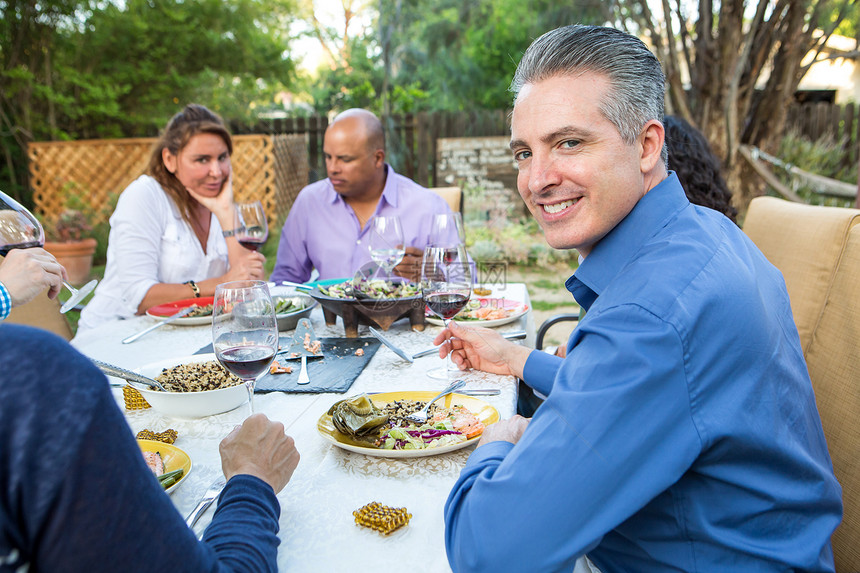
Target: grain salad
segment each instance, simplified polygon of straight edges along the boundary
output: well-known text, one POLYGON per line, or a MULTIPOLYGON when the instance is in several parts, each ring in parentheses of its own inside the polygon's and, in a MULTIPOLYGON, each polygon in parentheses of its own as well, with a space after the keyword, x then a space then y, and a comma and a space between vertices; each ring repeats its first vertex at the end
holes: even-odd
POLYGON ((173 392, 198 392, 231 387, 242 383, 241 379, 229 373, 216 361, 208 361, 200 363, 183 364, 164 369, 154 378, 163 385, 166 390, 173 392))

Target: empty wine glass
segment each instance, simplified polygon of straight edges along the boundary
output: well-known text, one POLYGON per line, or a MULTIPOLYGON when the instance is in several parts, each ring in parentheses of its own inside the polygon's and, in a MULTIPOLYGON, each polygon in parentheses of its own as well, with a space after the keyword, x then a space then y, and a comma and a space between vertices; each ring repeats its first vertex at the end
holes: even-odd
POLYGON ((405 254, 404 241, 404 236, 399 218, 395 216, 376 216, 371 220, 368 237, 368 246, 371 258, 389 275, 395 266, 400 263, 405 254))
POLYGON ((266 282, 246 280, 217 284, 213 305, 212 325, 213 345, 216 357, 223 367, 244 381, 248 391, 250 412, 254 413, 253 396, 255 383, 258 377, 265 372, 274 358, 278 345, 278 331, 273 302, 266 282))
POLYGON ((253 250, 259 250, 266 241, 268 237, 268 228, 266 216, 262 203, 259 201, 244 203, 237 203, 234 215, 234 226, 235 236, 239 243, 246 248, 253 250))
MULTIPOLYGON (((454 316, 468 303, 471 292, 472 279, 471 267, 464 244, 443 247, 429 246, 425 250, 422 262, 422 295, 426 306, 443 321, 446 327, 454 316)), ((446 359, 446 366, 432 370, 427 374, 432 378, 449 378, 452 373, 460 374, 453 365, 449 353, 446 359)))
MULTIPOLYGON (((20 248, 43 247, 45 239, 44 230, 41 224, 32 213, 0 190, 0 255, 5 257, 11 249, 20 248)), ((88 295, 98 285, 98 280, 93 279, 78 290, 63 280, 64 287, 69 290, 70 296, 61 307, 60 312, 65 313, 72 309, 88 295)))
POLYGON ((433 214, 428 241, 428 246, 453 246, 465 244, 465 232, 462 218, 460 213, 456 212, 441 214, 433 214))

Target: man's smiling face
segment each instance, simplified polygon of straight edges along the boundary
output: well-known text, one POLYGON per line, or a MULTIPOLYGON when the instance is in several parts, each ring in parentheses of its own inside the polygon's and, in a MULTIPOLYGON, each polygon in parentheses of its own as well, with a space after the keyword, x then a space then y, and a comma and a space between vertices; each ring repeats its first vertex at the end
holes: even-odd
POLYGON ((522 87, 517 97, 512 117, 512 135, 511 146, 518 169, 518 191, 543 230, 547 241, 554 248, 577 248, 584 257, 590 252, 594 245, 625 217, 650 187, 644 172, 652 162, 643 158, 643 138, 641 134, 633 144, 625 143, 616 127, 600 111, 599 106, 610 90, 609 80, 601 74, 588 72, 578 75, 558 75, 522 87))

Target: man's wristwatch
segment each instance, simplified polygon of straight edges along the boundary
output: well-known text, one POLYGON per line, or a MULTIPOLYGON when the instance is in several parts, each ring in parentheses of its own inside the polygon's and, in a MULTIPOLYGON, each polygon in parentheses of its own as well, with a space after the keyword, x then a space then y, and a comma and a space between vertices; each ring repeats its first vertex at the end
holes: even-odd
POLYGON ((190 286, 194 293, 195 298, 199 298, 201 295, 200 289, 199 288, 195 281, 191 280, 190 280, 183 283, 190 286))

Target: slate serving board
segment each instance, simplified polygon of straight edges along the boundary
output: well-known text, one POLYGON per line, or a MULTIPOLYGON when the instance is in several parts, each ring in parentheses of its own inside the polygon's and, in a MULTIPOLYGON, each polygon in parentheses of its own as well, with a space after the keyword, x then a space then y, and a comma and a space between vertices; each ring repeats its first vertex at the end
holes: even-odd
MULTIPOLYGON (((291 374, 265 374, 256 382, 255 393, 265 393, 275 391, 291 393, 321 393, 325 392, 342 393, 346 392, 361 373, 378 349, 381 343, 374 338, 321 338, 323 358, 307 358, 307 368, 311 383, 299 386, 297 382, 302 362, 296 359, 286 361, 284 353, 275 357, 279 364, 291 366, 293 370, 291 374), (364 356, 356 356, 355 351, 361 347, 364 351, 364 356)), ((282 349, 288 349, 292 341, 292 337, 280 336, 279 343, 282 349)), ((198 350, 195 354, 213 353, 213 348, 210 344, 198 350)))

